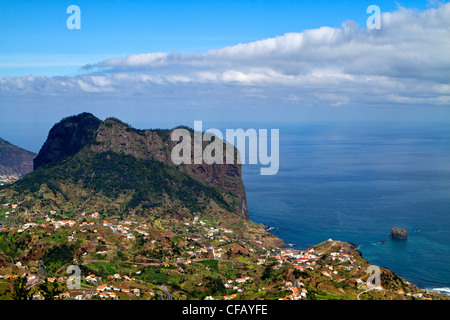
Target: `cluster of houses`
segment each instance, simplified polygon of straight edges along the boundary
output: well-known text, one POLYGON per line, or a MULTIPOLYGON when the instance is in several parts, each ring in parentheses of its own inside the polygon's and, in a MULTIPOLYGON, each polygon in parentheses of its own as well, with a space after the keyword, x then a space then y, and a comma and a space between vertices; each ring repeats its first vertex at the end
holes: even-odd
POLYGON ((224 296, 223 299, 225 300, 229 300, 233 299, 237 297, 237 294, 232 294, 229 296, 224 296))
POLYGON ((291 294, 283 298, 280 298, 280 300, 299 300, 303 298, 306 298, 308 291, 302 286, 304 286, 302 282, 296 281, 295 285, 293 283, 289 281, 285 283, 285 286, 289 288, 292 292, 291 294))
MULTIPOLYGON (((135 237, 132 233, 133 229, 128 226, 127 225, 131 225, 133 223, 125 220, 124 224, 127 224, 125 225, 119 224, 114 224, 107 221, 103 221, 103 226, 105 227, 109 227, 113 233, 118 233, 123 235, 127 237, 126 238, 130 240, 134 240, 136 238, 135 237)), ((144 231, 138 229, 138 233, 143 235, 148 236, 148 233, 144 231)))
MULTIPOLYGON (((230 279, 226 281, 228 282, 224 284, 225 288, 231 288, 235 291, 242 293, 244 290, 235 285, 233 287, 233 282, 235 282, 237 284, 242 284, 252 279, 248 276, 244 278, 230 279)), ((235 297, 235 294, 234 296, 230 296, 229 299, 231 299, 235 297)), ((228 300, 224 298, 226 297, 223 298, 226 300, 228 300)))
POLYGON ((338 251, 340 252, 334 252, 330 253, 330 254, 332 261, 336 261, 340 263, 347 262, 353 263, 357 261, 348 253, 348 251, 343 248, 342 248, 338 251))
POLYGON ((13 183, 19 179, 19 177, 14 175, 0 175, 0 186, 13 183))
POLYGON ((16 209, 18 205, 17 204, 13 204, 5 203, 6 204, 2 204, 3 209, 4 208, 8 208, 11 207, 12 209, 16 209))
MULTIPOLYGON (((28 222, 24 224, 17 227, 17 231, 20 233, 30 228, 34 228, 39 227, 45 228, 49 226, 53 226, 55 230, 56 230, 62 227, 73 227, 76 225, 76 221, 72 220, 57 220, 50 216, 58 214, 56 211, 49 211, 49 215, 45 215, 44 218, 46 223, 40 223, 28 222)), ((117 225, 110 223, 106 221, 103 221, 103 226, 110 227, 113 232, 118 233, 124 234, 127 238, 132 240, 135 238, 129 226, 123 225, 117 225)), ((84 221, 78 226, 82 229, 79 231, 84 233, 89 231, 83 228, 85 227, 97 225, 97 223, 93 221, 84 221)), ((18 205, 12 204, 7 203, 2 205, 3 208, 9 208, 16 209, 18 205)), ((97 219, 101 216, 96 212, 90 215, 89 214, 90 218, 97 219)), ((6 225, 1 222, 0 227, 1 231, 7 231, 6 225)), ((5 218, 9 218, 10 213, 16 212, 14 210, 10 212, 5 212, 5 218)), ((148 236, 147 232, 140 230, 135 230, 139 233, 148 236)), ((75 236, 69 236, 69 241, 73 240, 75 236)), ((123 224, 131 224, 132 222, 127 221, 123 224)), ((82 217, 84 217, 87 215, 83 212, 82 217)), ((47 234, 51 234, 50 230, 47 234)), ((95 233, 98 230, 94 230, 95 233)))
MULTIPOLYGON (((205 237, 205 238, 214 239, 214 237, 215 235, 221 233, 219 232, 228 233, 232 233, 232 230, 226 229, 227 228, 222 228, 218 229, 213 227, 208 228, 204 228, 205 232, 206 232, 205 237)), ((226 236, 222 235, 219 239, 220 242, 223 242, 228 240, 228 238, 226 236)))
MULTIPOLYGON (((107 279, 111 280, 118 279, 124 279, 130 281, 135 281, 137 280, 133 277, 130 277, 126 275, 115 274, 113 275, 109 275, 108 274, 107 279)), ((85 282, 95 283, 93 284, 99 283, 102 278, 100 277, 95 276, 95 274, 91 274, 87 276, 86 276, 85 280, 87 281, 85 282)))
MULTIPOLYGON (((53 225, 55 229, 56 230, 62 227, 67 226, 72 227, 75 225, 75 221, 71 220, 54 220, 51 218, 46 217, 46 221, 50 223, 47 225, 43 223, 39 223, 29 222, 24 224, 18 228, 17 232, 21 233, 22 232, 30 228, 42 227, 43 228, 47 227, 49 225, 53 225)), ((49 231, 48 234, 50 234, 49 231)))
MULTIPOLYGON (((112 284, 100 284, 101 277, 97 277, 95 274, 91 274, 85 277, 86 282, 92 283, 96 286, 94 290, 88 296, 98 296, 103 299, 119 299, 118 293, 122 292, 126 294, 131 297, 132 296, 140 297, 141 293, 139 288, 121 288, 112 284)), ((107 278, 109 280, 117 280, 124 279, 130 281, 136 281, 135 277, 130 277, 126 275, 115 274, 113 275, 108 275, 107 278)))
MULTIPOLYGON (((141 293, 140 289, 136 288, 120 288, 112 284, 104 284, 100 285, 98 281, 102 279, 92 274, 85 278, 86 282, 89 282, 95 285, 95 288, 84 294, 79 294, 79 291, 75 292, 71 292, 67 291, 58 295, 57 298, 63 299, 66 298, 74 298, 77 300, 83 300, 94 296, 98 296, 103 299, 119 299, 118 293, 124 293, 131 297, 133 296, 140 297, 141 293)), ((43 281, 35 275, 27 275, 27 287, 30 287, 43 281)), ((68 277, 66 276, 56 278, 52 277, 46 277, 47 282, 52 283, 58 282, 61 283, 67 283, 68 277)), ((114 274, 107 277, 109 280, 114 279, 124 279, 130 281, 135 281, 135 278, 124 275, 114 274)), ((0 275, 0 279, 13 280, 19 277, 19 275, 8 275, 0 275)), ((44 298, 39 293, 33 294, 33 299, 37 300, 41 300, 44 298)))
POLYGON ((65 226, 73 227, 75 225, 75 221, 71 220, 60 220, 56 221, 52 219, 47 218, 47 222, 48 220, 52 226, 53 225, 55 228, 55 230, 65 226))
MULTIPOLYGON (((338 273, 333 266, 326 264, 322 266, 318 264, 321 254, 317 253, 314 248, 302 251, 289 249, 290 250, 282 250, 278 253, 274 253, 263 247, 261 242, 257 241, 258 246, 265 250, 266 254, 262 255, 257 261, 257 264, 262 265, 266 264, 268 258, 275 258, 278 263, 274 268, 278 269, 285 263, 292 265, 296 270, 305 271, 305 269, 314 270, 321 268, 326 269, 321 271, 322 275, 332 278, 332 275, 338 273)), ((308 292, 301 282, 297 282, 293 283, 288 281, 284 284, 293 292, 280 300, 298 300, 306 297, 308 292)), ((353 267, 350 265, 357 261, 349 254, 349 252, 343 248, 342 248, 337 252, 333 252, 330 254, 331 260, 340 263, 348 262, 351 264, 346 266, 342 265, 338 265, 343 269, 349 270, 353 267)))
MULTIPOLYGON (((13 209, 12 211, 8 211, 4 212, 4 217, 7 219, 10 215, 10 214, 15 212, 15 209, 18 207, 16 206, 18 205, 14 204, 4 203, 6 204, 2 204, 2 208, 9 208, 13 209)), ((0 228, 4 228, 4 226, 2 222, 0 228)), ((6 230, 1 230, 4 231, 6 230)))
POLYGON ((67 281, 68 277, 66 276, 60 276, 62 277, 55 278, 51 277, 47 277, 47 281, 51 283, 55 283, 53 282, 57 281, 61 283, 65 283, 67 281))
MULTIPOLYGON (((28 222, 22 225, 18 226, 17 231, 20 233, 30 228, 40 227, 44 228, 50 225, 54 226, 55 230, 65 226, 73 227, 77 223, 73 220, 56 220, 46 215, 45 220, 49 224, 42 223, 28 222)), ((6 219, 9 218, 10 214, 16 212, 14 210, 18 208, 18 204, 12 204, 6 203, 1 205, 4 208, 12 208, 12 212, 8 211, 4 213, 6 219)), ((7 231, 7 229, 3 223, 2 223, 1 227, 2 231, 7 231)), ((49 214, 54 215, 58 213, 55 211, 50 211, 49 214)), ((25 215, 29 215, 29 211, 25 211, 25 215)), ((33 215, 36 213, 32 213, 33 215)))
POLYGON ((0 273, 0 279, 12 279, 20 277, 17 275, 12 275, 6 274, 8 275, 1 275, 0 273))
POLYGON ((135 295, 133 296, 139 297, 140 295, 140 289, 136 288, 129 289, 127 288, 120 288, 113 285, 102 284, 104 285, 97 286, 95 290, 96 292, 92 295, 94 295, 98 294, 100 298, 107 298, 118 299, 117 292, 121 292, 126 294, 129 296, 135 295))
MULTIPOLYGON (((233 231, 229 229, 225 228, 221 228, 209 227, 210 228, 205 227, 204 230, 206 232, 204 236, 206 237, 204 238, 214 239, 214 236, 220 233, 220 232, 225 233, 229 233, 229 234, 233 233, 233 231)), ((204 227, 207 223, 203 221, 199 220, 199 216, 195 216, 193 220, 193 221, 183 223, 187 226, 199 224, 204 227)), ((228 240, 228 238, 224 236, 222 236, 220 240, 222 240, 221 242, 228 240)))

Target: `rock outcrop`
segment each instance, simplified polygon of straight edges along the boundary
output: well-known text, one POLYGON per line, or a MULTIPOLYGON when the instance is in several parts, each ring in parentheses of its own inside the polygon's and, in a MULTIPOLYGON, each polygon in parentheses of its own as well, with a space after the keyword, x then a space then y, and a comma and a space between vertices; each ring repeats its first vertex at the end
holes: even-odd
MULTIPOLYGON (((65 198, 75 202, 78 196, 72 195, 74 188, 83 194, 87 191, 93 191, 100 196, 105 195, 117 198, 119 194, 126 198, 124 206, 128 208, 155 208, 158 204, 171 205, 176 201, 187 203, 192 208, 200 208, 215 203, 228 211, 238 213, 244 220, 249 220, 245 189, 242 179, 242 169, 239 163, 209 164, 204 163, 196 164, 173 164, 171 157, 172 148, 179 142, 171 140, 172 130, 162 129, 138 130, 115 118, 109 118, 103 121, 87 112, 61 120, 52 128, 45 143, 34 161, 35 172, 47 164, 55 164, 56 168, 46 167, 52 172, 47 172, 46 185, 55 191, 65 193, 65 198), (196 190, 204 190, 195 196, 196 190), (192 183, 186 176, 197 181, 192 183), (147 203, 142 206, 142 199, 147 203), (68 183, 76 184, 68 187, 68 183)), ((20 192, 36 188, 36 181, 42 181, 36 178, 32 181, 24 181, 18 187, 20 192)))
POLYGON ((62 120, 51 128, 47 139, 36 158, 34 160, 34 170, 35 170, 44 165, 58 160, 66 156, 74 155, 76 153, 93 138, 95 133, 102 121, 89 113, 83 113, 76 116, 69 117, 62 120))
POLYGON ((390 238, 393 239, 407 239, 408 237, 407 231, 404 229, 396 227, 393 227, 390 234, 390 238))
POLYGON ((105 152, 109 151, 131 155, 139 159, 155 159, 167 165, 176 167, 180 171, 187 174, 193 178, 207 184, 207 185, 226 189, 237 196, 237 202, 240 211, 244 219, 249 220, 249 214, 247 206, 245 188, 242 179, 242 169, 241 164, 233 163, 231 164, 225 163, 225 154, 223 164, 194 164, 194 156, 192 155, 192 164, 175 165, 171 160, 171 152, 173 148, 178 142, 171 140, 171 134, 174 129, 170 130, 152 129, 154 130, 139 130, 135 129, 115 118, 108 118, 99 126, 95 136, 95 142, 91 148, 96 152, 105 152))

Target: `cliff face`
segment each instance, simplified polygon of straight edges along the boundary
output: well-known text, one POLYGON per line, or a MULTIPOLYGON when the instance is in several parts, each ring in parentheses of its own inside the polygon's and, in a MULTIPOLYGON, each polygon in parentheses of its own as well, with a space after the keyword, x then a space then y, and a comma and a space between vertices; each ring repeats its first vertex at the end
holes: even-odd
POLYGON ((36 155, 35 153, 25 150, 14 145, 0 138, 0 174, 11 175, 15 175, 22 176, 27 174, 33 170, 33 159, 36 155))
MULTIPOLYGON (((108 186, 108 190, 112 189, 141 190, 141 193, 145 193, 145 189, 153 186, 157 189, 171 190, 175 196, 180 197, 181 201, 184 196, 173 190, 172 186, 174 182, 170 183, 170 176, 175 177, 172 171, 178 171, 180 176, 176 176, 176 179, 186 180, 182 176, 187 176, 209 187, 204 193, 215 196, 216 202, 224 204, 242 216, 245 220, 249 220, 249 216, 246 201, 245 189, 241 177, 242 173, 241 164, 187 164, 175 165, 171 159, 171 150, 177 143, 170 140, 172 130, 138 130, 133 128, 117 119, 112 118, 102 121, 87 112, 76 116, 65 118, 52 128, 44 145, 34 161, 35 170, 47 164, 55 164, 73 156, 77 158, 84 157, 83 172, 77 171, 72 174, 78 177, 83 177, 83 185, 99 184, 99 180, 114 173, 117 180, 117 186, 108 186), (169 181, 160 185, 148 184, 143 186, 137 177, 135 182, 128 182, 124 187, 120 182, 129 178, 135 174, 138 169, 150 175, 158 171, 158 179, 162 176, 169 181), (99 158, 103 159, 105 166, 104 154, 109 160, 113 154, 121 158, 114 157, 114 166, 108 169, 100 167, 99 158), (168 170, 155 166, 155 162, 172 169, 168 170), (86 181, 86 175, 91 175, 94 181, 86 181), (151 166, 156 171, 152 173, 148 170, 151 166), (216 194, 217 189, 221 193, 220 197, 216 194), (87 163, 94 167, 88 168, 87 163)), ((68 168, 60 171, 67 172, 80 165, 72 161, 68 168)), ((104 184, 111 183, 109 178, 104 184)), ((191 203, 197 201, 190 199, 191 203)), ((135 199, 134 203, 139 201, 135 199)))
POLYGON ((54 126, 50 131, 47 139, 36 158, 34 160, 34 170, 46 164, 74 154, 81 150, 82 147, 92 139, 101 121, 89 113, 82 113, 82 114, 64 119, 54 126))
POLYGON ((173 130, 136 130, 116 119, 110 118, 100 125, 95 135, 95 142, 91 147, 94 152, 103 152, 110 151, 130 155, 139 159, 155 159, 169 166, 175 167, 180 171, 187 174, 193 178, 203 182, 208 185, 225 189, 236 195, 239 209, 244 219, 249 220, 249 215, 247 206, 245 189, 242 179, 242 168, 240 164, 219 164, 193 164, 193 155, 191 156, 192 164, 174 165, 171 159, 171 152, 177 142, 171 141, 171 134, 173 130))

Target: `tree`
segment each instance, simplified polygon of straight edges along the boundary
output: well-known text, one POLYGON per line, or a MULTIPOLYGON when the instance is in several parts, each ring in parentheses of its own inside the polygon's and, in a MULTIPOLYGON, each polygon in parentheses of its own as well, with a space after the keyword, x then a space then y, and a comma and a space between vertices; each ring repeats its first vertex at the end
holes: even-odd
POLYGON ((42 257, 42 261, 43 261, 49 273, 53 273, 64 265, 72 262, 74 257, 74 247, 66 244, 61 245, 52 247, 46 251, 42 257))
POLYGON ((230 248, 226 251, 225 256, 226 254, 228 260, 229 259, 232 257, 233 252, 232 248, 230 248))
POLYGON ((270 265, 266 265, 266 266, 261 277, 262 280, 264 280, 268 279, 272 277, 273 267, 274 265, 272 264, 268 264, 270 265))
POLYGON ((59 289, 59 284, 55 282, 51 285, 46 278, 45 282, 40 284, 39 287, 38 287, 44 297, 45 300, 55 300, 55 296, 56 296, 62 293, 63 291, 59 289))
POLYGON ((27 276, 26 273, 23 277, 19 277, 15 280, 13 285, 12 296, 13 300, 32 300, 33 294, 30 293, 31 289, 27 289, 26 285, 27 283, 27 276))
POLYGON ((211 285, 212 293, 217 293, 215 292, 221 293, 225 293, 226 289, 224 285, 223 280, 219 277, 218 277, 212 281, 211 285))

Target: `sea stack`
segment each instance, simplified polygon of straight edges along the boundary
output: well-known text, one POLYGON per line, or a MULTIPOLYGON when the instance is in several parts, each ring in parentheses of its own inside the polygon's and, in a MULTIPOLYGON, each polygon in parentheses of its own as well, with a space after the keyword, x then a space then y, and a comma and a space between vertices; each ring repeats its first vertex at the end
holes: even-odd
POLYGON ((395 239, 407 239, 408 237, 407 231, 404 229, 396 227, 394 227, 391 229, 390 238, 395 239))

